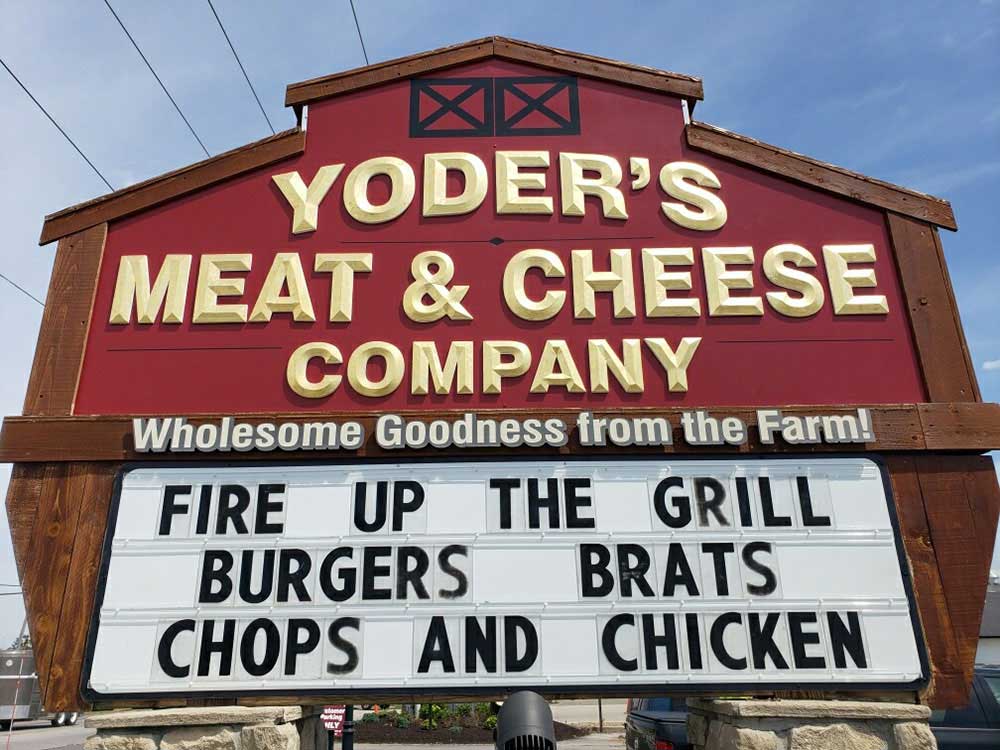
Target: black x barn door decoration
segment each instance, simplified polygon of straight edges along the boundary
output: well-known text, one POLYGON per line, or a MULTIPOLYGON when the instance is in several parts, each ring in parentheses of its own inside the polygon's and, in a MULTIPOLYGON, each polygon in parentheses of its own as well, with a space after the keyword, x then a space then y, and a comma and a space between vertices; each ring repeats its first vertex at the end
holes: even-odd
POLYGON ((493 136, 493 80, 489 78, 455 78, 451 79, 415 79, 411 81, 410 120, 410 137, 493 136))
POLYGON ((577 80, 570 76, 538 76, 533 77, 415 79, 411 81, 410 114, 410 136, 415 138, 440 137, 577 135, 581 132, 577 80))
POLYGON ((549 77, 499 78, 494 81, 496 112, 495 135, 578 135, 580 131, 580 118, 576 78, 563 76, 549 77))

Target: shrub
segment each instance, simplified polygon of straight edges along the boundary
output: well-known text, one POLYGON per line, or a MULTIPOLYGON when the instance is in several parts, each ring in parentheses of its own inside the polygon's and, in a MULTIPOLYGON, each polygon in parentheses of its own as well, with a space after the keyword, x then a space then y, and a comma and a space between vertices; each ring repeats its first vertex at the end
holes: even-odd
POLYGON ((496 728, 497 724, 497 715, 488 715, 483 722, 483 728, 488 730, 492 730, 496 728))
POLYGON ((445 713, 444 707, 439 704, 427 703, 429 704, 421 704, 420 714, 421 724, 424 729, 436 729, 439 725, 445 713))
POLYGON ((412 718, 407 714, 403 712, 399 712, 393 719, 395 726, 401 729, 406 729, 410 727, 412 723, 412 718))
POLYGON ((476 726, 482 726, 484 721, 490 716, 496 713, 492 710, 490 702, 479 702, 472 705, 473 716, 476 726))

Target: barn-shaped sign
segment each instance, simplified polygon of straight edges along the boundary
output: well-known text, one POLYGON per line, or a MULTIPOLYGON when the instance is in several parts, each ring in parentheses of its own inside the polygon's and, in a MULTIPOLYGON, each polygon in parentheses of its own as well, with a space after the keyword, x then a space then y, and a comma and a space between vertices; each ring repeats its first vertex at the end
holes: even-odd
POLYGON ((494 37, 288 86, 286 102, 298 115, 295 129, 46 217, 41 242, 60 241, 23 415, 4 419, 0 459, 17 462, 6 501, 45 704, 51 710, 215 700, 316 703, 502 695, 523 686, 554 695, 904 694, 944 708, 967 696, 1000 501, 990 450, 1000 447, 1000 410, 980 399, 937 232, 957 228, 948 202, 835 167, 692 119, 703 88, 696 78, 494 37))

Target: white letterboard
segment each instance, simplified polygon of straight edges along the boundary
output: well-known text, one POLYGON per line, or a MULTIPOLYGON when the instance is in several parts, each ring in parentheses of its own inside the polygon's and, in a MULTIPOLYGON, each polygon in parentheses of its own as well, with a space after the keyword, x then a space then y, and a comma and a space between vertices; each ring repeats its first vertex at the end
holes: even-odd
POLYGON ((88 646, 86 692, 92 697, 212 693, 313 695, 474 694, 524 687, 564 694, 713 689, 746 692, 790 685, 837 689, 913 686, 926 678, 926 664, 887 484, 880 464, 867 458, 669 459, 377 462, 299 465, 161 466, 125 470, 112 507, 95 615, 88 646))

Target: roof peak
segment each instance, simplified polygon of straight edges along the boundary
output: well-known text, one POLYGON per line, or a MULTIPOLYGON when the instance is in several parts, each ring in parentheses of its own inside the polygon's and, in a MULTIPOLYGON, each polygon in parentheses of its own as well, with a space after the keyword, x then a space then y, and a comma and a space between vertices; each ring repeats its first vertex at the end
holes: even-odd
POLYGON ((690 107, 703 98, 702 82, 700 78, 499 36, 490 36, 291 84, 286 89, 285 105, 298 109, 311 102, 404 78, 414 77, 468 63, 494 58, 526 63, 583 76, 656 91, 684 99, 690 107))
MULTIPOLYGON (((690 109, 702 96, 701 80, 697 78, 501 37, 492 36, 289 85, 285 102, 300 111, 305 103, 490 58, 508 60, 654 91, 686 100, 690 109)), ((949 229, 957 228, 952 210, 947 201, 874 179, 699 122, 687 122, 684 131, 689 146, 859 202, 949 229)), ((305 149, 306 132, 299 127, 46 216, 40 240, 41 245, 105 222, 129 216, 165 202, 211 186, 241 174, 300 155, 305 149)))

